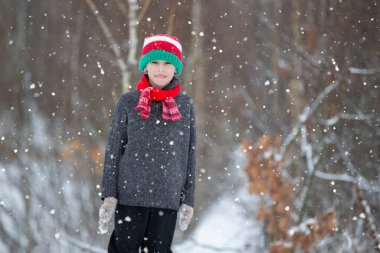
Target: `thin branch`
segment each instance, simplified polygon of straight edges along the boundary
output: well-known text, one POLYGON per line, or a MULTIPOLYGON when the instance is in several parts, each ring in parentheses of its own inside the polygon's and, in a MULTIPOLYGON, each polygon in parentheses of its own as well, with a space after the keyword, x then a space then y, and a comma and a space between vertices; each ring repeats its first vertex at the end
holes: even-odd
MULTIPOLYGON (((288 36, 280 32, 275 24, 270 21, 266 16, 259 12, 254 12, 254 15, 258 17, 259 21, 272 32, 279 36, 282 40, 290 44, 293 44, 292 39, 288 36)), ((319 69, 321 65, 319 61, 313 56, 306 51, 303 47, 297 46, 295 48, 296 52, 303 56, 306 61, 303 62, 310 63, 310 65, 319 69)))
POLYGON ((175 18, 176 8, 176 4, 177 3, 173 2, 171 7, 169 15, 168 22, 167 34, 171 34, 173 30, 175 18))
POLYGON ((144 3, 144 4, 137 18, 138 23, 140 23, 142 19, 145 15, 146 12, 151 2, 151 0, 145 0, 144 3))
POLYGON ((115 0, 116 4, 123 15, 128 21, 128 9, 124 3, 120 0, 115 0))
POLYGON ((338 82, 333 82, 333 83, 327 86, 318 96, 310 106, 305 106, 305 107, 302 113, 299 117, 298 120, 295 125, 282 144, 280 149, 276 155, 275 159, 281 160, 283 156, 283 155, 287 148, 293 141, 298 134, 299 131, 301 126, 305 123, 312 114, 318 107, 327 96, 331 92, 338 87, 338 82))
POLYGON ((364 195, 360 188, 358 184, 357 184, 355 190, 356 188, 357 200, 362 212, 365 216, 364 218, 369 235, 373 241, 374 245, 374 249, 378 252, 380 252, 380 239, 376 230, 375 221, 375 220, 371 212, 370 206, 364 197, 364 195))
POLYGON ((380 192, 380 187, 376 187, 371 185, 365 178, 360 176, 359 179, 357 179, 345 173, 341 174, 328 173, 317 170, 316 169, 315 176, 317 177, 324 180, 333 181, 337 181, 350 183, 357 184, 357 181, 360 181, 359 187, 363 190, 365 190, 369 192, 380 192))
MULTIPOLYGON (((335 145, 337 148, 340 155, 343 160, 344 164, 346 165, 349 170, 348 170, 353 177, 357 180, 358 180, 360 175, 357 170, 352 163, 347 154, 349 153, 343 149, 343 148, 337 139, 335 137, 335 145)), ((334 136, 336 137, 335 134, 334 136)))
POLYGON ((370 75, 380 73, 380 68, 365 69, 361 68, 350 67, 349 70, 351 74, 366 75, 370 75))
POLYGON ((336 136, 335 135, 334 143, 345 165, 347 166, 348 170, 352 177, 355 181, 354 181, 361 189, 365 189, 369 191, 379 191, 378 187, 371 186, 371 185, 367 180, 367 179, 360 174, 351 161, 348 156, 348 152, 344 150, 344 149, 340 143, 336 138, 336 136))
POLYGON ((319 120, 319 123, 327 126, 331 126, 337 124, 340 119, 348 120, 352 120, 365 121, 369 124, 371 124, 371 118, 373 118, 373 115, 358 114, 340 113, 328 119, 323 119, 319 120))
POLYGON ((308 171, 310 174, 309 178, 308 176, 308 181, 301 196, 302 200, 300 201, 302 204, 300 210, 300 216, 299 214, 297 223, 300 224, 302 220, 305 210, 306 205, 312 185, 314 180, 316 170, 314 166, 318 163, 319 159, 313 159, 312 146, 308 141, 307 138, 308 135, 306 127, 302 124, 301 131, 301 149, 305 155, 308 171))
MULTIPOLYGON (((249 104, 249 108, 253 108, 253 110, 251 112, 250 117, 251 115, 255 126, 259 129, 264 133, 266 132, 268 128, 266 124, 264 124, 265 120, 265 119, 262 121, 255 112, 257 111, 256 108, 257 108, 256 104, 253 100, 251 96, 248 95, 245 89, 241 86, 240 85, 239 91, 239 95, 244 99, 247 104, 249 104)), ((265 116, 264 114, 263 116, 265 116)))
POLYGON ((120 49, 118 45, 113 37, 111 32, 109 28, 100 15, 98 10, 92 0, 85 0, 88 5, 95 16, 97 20, 110 45, 112 50, 114 53, 116 57, 118 65, 121 71, 122 77, 122 86, 125 87, 129 87, 130 77, 130 76, 127 71, 127 65, 123 59, 120 49))

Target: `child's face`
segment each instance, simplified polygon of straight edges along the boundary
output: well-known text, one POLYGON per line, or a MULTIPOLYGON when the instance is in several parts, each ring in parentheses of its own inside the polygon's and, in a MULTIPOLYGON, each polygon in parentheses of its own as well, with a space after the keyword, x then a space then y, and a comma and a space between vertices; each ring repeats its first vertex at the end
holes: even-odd
POLYGON ((149 79, 150 84, 154 87, 160 89, 164 88, 165 86, 169 84, 173 77, 175 73, 175 66, 170 63, 165 61, 157 60, 158 61, 154 61, 147 64, 146 69, 148 73, 149 79))

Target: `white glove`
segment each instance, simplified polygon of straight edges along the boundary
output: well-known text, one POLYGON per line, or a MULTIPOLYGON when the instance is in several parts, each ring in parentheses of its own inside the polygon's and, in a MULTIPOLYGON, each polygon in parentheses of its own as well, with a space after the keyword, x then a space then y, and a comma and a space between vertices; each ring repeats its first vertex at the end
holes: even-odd
POLYGON ((117 203, 117 199, 113 197, 106 197, 104 200, 104 201, 99 210, 99 228, 100 234, 104 234, 107 233, 108 229, 108 224, 112 217, 115 211, 117 203))
POLYGON ((194 208, 185 204, 182 204, 179 209, 179 226, 181 230, 182 231, 186 230, 188 226, 193 215, 194 209, 194 208))

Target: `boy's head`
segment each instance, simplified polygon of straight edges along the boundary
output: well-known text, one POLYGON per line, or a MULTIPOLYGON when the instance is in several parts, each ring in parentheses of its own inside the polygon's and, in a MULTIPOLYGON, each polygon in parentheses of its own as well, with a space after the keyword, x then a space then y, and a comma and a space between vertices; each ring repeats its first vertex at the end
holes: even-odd
POLYGON ((159 34, 151 36, 145 38, 141 54, 139 65, 139 70, 144 71, 148 63, 159 60, 168 62, 175 66, 176 70, 175 76, 181 73, 183 67, 182 60, 182 47, 179 41, 176 37, 165 34, 159 34))

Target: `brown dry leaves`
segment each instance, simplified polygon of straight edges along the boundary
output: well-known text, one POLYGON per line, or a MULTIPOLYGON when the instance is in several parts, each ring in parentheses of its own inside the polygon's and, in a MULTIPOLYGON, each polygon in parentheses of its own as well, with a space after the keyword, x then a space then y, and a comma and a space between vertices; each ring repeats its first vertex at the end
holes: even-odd
POLYGON ((248 143, 244 143, 244 147, 247 151, 248 163, 245 170, 249 180, 249 193, 262 196, 268 194, 271 198, 273 202, 271 207, 267 208, 266 203, 262 202, 259 207, 259 211, 257 215, 257 219, 263 221, 267 224, 266 232, 271 236, 277 239, 286 239, 286 233, 291 224, 290 209, 290 202, 292 195, 292 190, 287 178, 282 175, 283 165, 281 161, 276 161, 273 157, 272 152, 280 146, 281 142, 281 138, 277 136, 274 137, 265 135, 260 137, 256 143, 254 148, 249 147, 248 143))
POLYGON ((80 138, 73 138, 63 145, 59 155, 60 159, 64 161, 70 162, 73 172, 80 173, 86 175, 91 171, 96 176, 100 176, 102 172, 102 163, 104 150, 98 145, 87 146, 80 138))
POLYGON ((251 194, 270 197, 271 203, 265 202, 263 198, 256 216, 257 220, 263 221, 266 226, 266 232, 275 242, 271 244, 270 253, 293 253, 295 249, 300 248, 305 252, 309 252, 310 249, 315 246, 318 241, 333 231, 336 226, 335 212, 329 212, 319 216, 314 219, 310 219, 299 225, 291 228, 293 222, 291 218, 293 192, 289 176, 285 173, 283 161, 274 159, 274 152, 278 149, 281 144, 281 138, 278 136, 272 136, 262 135, 252 147, 248 142, 243 143, 243 147, 247 154, 248 162, 245 171, 249 180, 249 191, 251 194))

